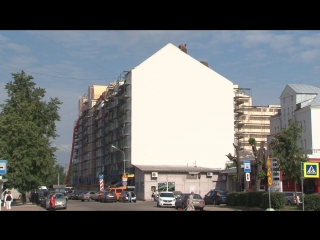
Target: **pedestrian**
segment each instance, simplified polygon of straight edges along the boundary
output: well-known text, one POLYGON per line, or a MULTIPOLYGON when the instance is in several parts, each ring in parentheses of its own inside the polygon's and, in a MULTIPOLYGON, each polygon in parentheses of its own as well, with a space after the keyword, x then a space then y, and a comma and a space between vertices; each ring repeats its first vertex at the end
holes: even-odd
POLYGON ((13 200, 13 195, 12 197, 11 191, 9 191, 5 194, 4 199, 5 203, 7 210, 7 211, 11 211, 11 204, 13 200))
POLYGON ((194 205, 193 204, 194 192, 192 191, 190 195, 188 200, 187 201, 187 211, 195 211, 194 205))
POLYGON ((151 199, 152 200, 154 200, 155 196, 155 194, 154 190, 152 190, 151 199))
POLYGON ((129 190, 127 194, 128 196, 128 202, 131 203, 132 201, 132 195, 130 191, 129 190))
POLYGON ((56 199, 56 193, 55 193, 51 196, 49 204, 49 211, 55 211, 56 199))

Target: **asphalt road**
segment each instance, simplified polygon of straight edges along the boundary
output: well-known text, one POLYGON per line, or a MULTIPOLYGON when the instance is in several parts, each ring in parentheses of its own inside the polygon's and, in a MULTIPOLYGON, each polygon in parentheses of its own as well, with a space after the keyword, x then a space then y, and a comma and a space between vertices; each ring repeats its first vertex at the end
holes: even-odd
MULTIPOLYGON (((156 202, 150 201, 138 201, 135 203, 120 203, 122 202, 114 203, 102 203, 93 201, 89 202, 82 202, 79 200, 69 200, 68 202, 67 209, 57 210, 58 211, 179 211, 172 207, 156 207, 156 202)), ((34 204, 27 204, 23 205, 12 206, 12 211, 47 211, 41 207, 34 204)), ((224 205, 217 206, 207 205, 203 211, 241 211, 241 210, 230 208, 224 205)), ((6 208, 2 207, 1 211, 6 211, 6 208)))

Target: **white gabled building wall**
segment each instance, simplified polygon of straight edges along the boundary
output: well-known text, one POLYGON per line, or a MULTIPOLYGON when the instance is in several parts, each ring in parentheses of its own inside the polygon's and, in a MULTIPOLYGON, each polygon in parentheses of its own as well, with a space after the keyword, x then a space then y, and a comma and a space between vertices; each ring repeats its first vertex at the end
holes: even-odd
POLYGON ((177 165, 197 165, 215 168, 224 168, 227 159, 226 155, 233 152, 234 127, 233 100, 233 83, 171 44, 168 44, 131 71, 131 151, 130 155, 131 164, 154 165, 172 164, 177 165))

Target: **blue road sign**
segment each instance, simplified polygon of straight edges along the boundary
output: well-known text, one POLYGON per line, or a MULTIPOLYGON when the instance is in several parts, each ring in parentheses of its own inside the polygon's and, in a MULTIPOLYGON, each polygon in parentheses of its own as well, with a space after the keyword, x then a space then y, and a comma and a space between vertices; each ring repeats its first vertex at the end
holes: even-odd
POLYGON ((99 174, 99 179, 103 179, 104 178, 103 174, 99 174))
POLYGON ((7 160, 0 160, 0 174, 7 174, 7 160))
POLYGON ((244 172, 246 173, 250 173, 251 172, 251 168, 250 161, 243 161, 244 167, 244 172))

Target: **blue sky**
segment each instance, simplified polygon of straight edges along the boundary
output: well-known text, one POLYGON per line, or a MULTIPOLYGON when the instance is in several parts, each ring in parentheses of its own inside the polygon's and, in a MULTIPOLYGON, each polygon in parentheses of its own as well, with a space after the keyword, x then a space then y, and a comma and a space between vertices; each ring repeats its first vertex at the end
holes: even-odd
POLYGON ((271 104, 280 104, 279 98, 286 84, 309 84, 320 88, 320 31, 260 31, 256 30, 252 31, 181 31, 177 30, 163 31, 110 31, 106 30, 88 31, 40 31, 0 30, 0 102, 3 104, 8 95, 4 89, 6 83, 12 80, 11 73, 16 73, 24 70, 28 75, 32 75, 37 87, 46 88, 46 101, 51 97, 58 97, 63 103, 60 110, 61 121, 57 123, 57 133, 61 136, 53 141, 53 145, 59 148, 56 154, 58 163, 66 167, 69 164, 72 144, 73 127, 78 115, 78 98, 86 93, 89 85, 107 85, 118 78, 123 71, 130 70, 138 65, 167 44, 172 42, 175 46, 186 43, 189 55, 200 61, 206 61, 213 70, 243 88, 251 88, 250 94, 253 98, 253 105, 264 106, 271 104))

